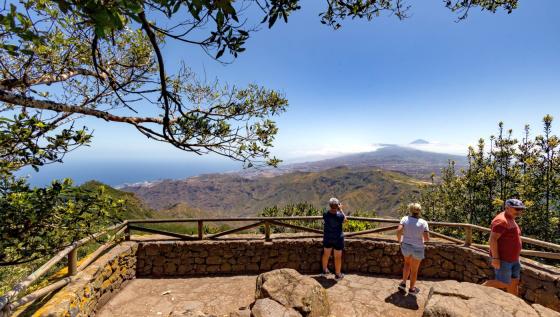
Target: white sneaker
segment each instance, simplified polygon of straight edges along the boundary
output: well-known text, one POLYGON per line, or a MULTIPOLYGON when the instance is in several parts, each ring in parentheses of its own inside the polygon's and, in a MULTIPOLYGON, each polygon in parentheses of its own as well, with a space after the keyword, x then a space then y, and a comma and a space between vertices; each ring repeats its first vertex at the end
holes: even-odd
POLYGON ((335 275, 335 281, 340 281, 344 278, 344 274, 341 273, 340 275, 335 275))

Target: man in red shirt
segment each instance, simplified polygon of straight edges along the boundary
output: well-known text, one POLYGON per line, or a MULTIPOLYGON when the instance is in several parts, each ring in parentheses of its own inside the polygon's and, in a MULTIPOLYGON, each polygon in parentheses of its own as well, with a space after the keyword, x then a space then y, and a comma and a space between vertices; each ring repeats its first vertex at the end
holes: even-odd
POLYGON ((493 220, 491 226, 491 231, 489 243, 490 247, 490 253, 492 260, 491 264, 495 271, 495 279, 487 281, 483 285, 507 290, 508 292, 517 296, 521 269, 519 258, 522 247, 521 236, 521 231, 515 220, 515 218, 521 215, 522 211, 526 208, 520 200, 516 199, 508 199, 505 203, 505 210, 496 216, 493 220))

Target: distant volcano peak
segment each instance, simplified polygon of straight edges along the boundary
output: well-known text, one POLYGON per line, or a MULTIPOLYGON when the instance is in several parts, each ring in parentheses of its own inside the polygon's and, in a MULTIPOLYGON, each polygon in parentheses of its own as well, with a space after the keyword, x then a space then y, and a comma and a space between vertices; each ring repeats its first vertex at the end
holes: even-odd
POLYGON ((412 142, 409 144, 429 144, 431 143, 423 139, 417 139, 412 142))

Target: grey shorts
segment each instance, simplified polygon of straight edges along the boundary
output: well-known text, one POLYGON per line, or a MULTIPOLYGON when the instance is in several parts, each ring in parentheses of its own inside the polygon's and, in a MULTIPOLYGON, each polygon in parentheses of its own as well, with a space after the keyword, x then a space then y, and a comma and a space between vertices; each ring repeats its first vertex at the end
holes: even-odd
POLYGON ((401 251, 404 257, 412 256, 416 259, 420 260, 424 259, 425 255, 424 254, 424 246, 417 246, 405 243, 401 243, 401 251))

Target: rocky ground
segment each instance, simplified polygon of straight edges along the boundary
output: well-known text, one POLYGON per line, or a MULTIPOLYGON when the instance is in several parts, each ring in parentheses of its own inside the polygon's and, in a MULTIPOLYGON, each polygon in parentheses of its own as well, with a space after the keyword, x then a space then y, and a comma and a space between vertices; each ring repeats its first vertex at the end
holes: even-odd
MULTIPOLYGON (((254 301, 256 276, 234 276, 232 277, 213 277, 178 279, 136 279, 131 282, 100 310, 97 316, 105 317, 114 316, 168 316, 173 312, 189 310, 195 310, 218 316, 229 316, 229 313, 246 307, 254 301)), ((331 307, 331 315, 336 316, 421 316, 421 308, 425 305, 429 289, 433 282, 421 281, 418 285, 423 290, 416 300, 413 296, 400 295, 396 290, 397 280, 377 277, 356 275, 347 275, 343 281, 336 282, 331 278, 327 279, 316 276, 312 276, 326 289, 331 307)))
POLYGON ((227 315, 231 312, 244 308, 254 301, 256 276, 232 276, 230 277, 210 277, 171 279, 134 279, 123 289, 112 298, 96 315, 102 317, 123 316, 137 317, 142 316, 169 316, 173 312, 189 310, 195 310, 219 316, 227 315))
POLYGON ((317 317, 321 316, 338 317, 370 317, 379 316, 402 317, 413 316, 436 317, 460 317, 465 316, 498 317, 502 316, 523 317, 560 317, 559 313, 538 305, 530 305, 519 298, 495 289, 484 287, 476 284, 453 281, 421 281, 417 284, 423 291, 416 297, 397 291, 398 279, 349 274, 341 281, 337 282, 332 279, 318 276, 303 276, 291 269, 281 269, 255 276, 210 277, 181 279, 137 279, 132 281, 98 312, 97 316, 162 316, 215 317, 219 316, 234 317, 317 317))

